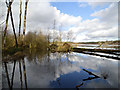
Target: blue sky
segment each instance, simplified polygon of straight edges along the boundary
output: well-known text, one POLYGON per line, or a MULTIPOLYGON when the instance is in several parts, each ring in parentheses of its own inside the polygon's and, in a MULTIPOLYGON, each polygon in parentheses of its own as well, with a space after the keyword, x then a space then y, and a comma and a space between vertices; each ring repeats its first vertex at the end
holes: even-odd
POLYGON ((51 6, 53 6, 57 8, 57 9, 61 11, 61 13, 62 13, 74 16, 76 17, 77 16, 81 16, 82 18, 82 20, 91 19, 89 20, 96 18, 91 16, 90 15, 96 11, 100 11, 99 10, 107 8, 109 5, 109 3, 104 4, 106 5, 101 6, 97 6, 93 8, 86 2, 51 2, 51 4, 50 2, 51 6), (81 7, 80 8, 80 4, 84 4, 86 6, 81 7))

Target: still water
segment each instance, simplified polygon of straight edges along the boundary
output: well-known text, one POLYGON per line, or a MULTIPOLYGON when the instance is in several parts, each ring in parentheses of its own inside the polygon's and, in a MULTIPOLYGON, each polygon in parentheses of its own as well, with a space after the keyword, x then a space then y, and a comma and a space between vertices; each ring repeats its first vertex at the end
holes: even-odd
POLYGON ((37 52, 31 53, 21 59, 16 61, 17 62, 12 61, 5 63, 3 61, 3 73, 2 78, 3 78, 2 82, 3 84, 3 88, 9 88, 11 85, 13 89, 14 88, 117 88, 118 86, 118 68, 119 64, 117 63, 119 62, 118 60, 103 58, 105 57, 93 56, 85 54, 72 52, 70 53, 57 53, 59 52, 54 53, 46 52, 48 53, 37 52), (8 77, 7 75, 8 72, 8 77), (13 85, 12 83, 13 81, 13 85))

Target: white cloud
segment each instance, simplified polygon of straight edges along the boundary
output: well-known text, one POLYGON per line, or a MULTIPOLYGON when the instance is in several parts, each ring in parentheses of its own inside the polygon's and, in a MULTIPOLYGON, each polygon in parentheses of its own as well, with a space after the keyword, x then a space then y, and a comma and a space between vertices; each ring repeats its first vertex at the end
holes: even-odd
POLYGON ((94 13, 90 15, 93 16, 99 17, 102 22, 105 22, 111 24, 109 25, 114 25, 112 24, 117 25, 118 21, 117 23, 118 17, 118 3, 114 3, 110 4, 111 5, 107 8, 103 9, 99 11, 97 11, 94 13))
POLYGON ((64 25, 64 24, 67 25, 77 25, 77 23, 80 23, 82 19, 80 16, 76 17, 66 14, 62 14, 64 13, 60 14, 60 18, 59 16, 58 21, 64 25))
MULTIPOLYGON (((82 20, 82 17, 80 16, 77 17, 63 13, 55 7, 51 6, 49 2, 29 2, 28 5, 27 21, 27 25, 26 32, 30 31, 39 31, 41 28, 45 34, 47 32, 47 27, 53 28, 53 23, 55 19, 56 21, 56 30, 58 30, 60 25, 62 24, 63 28, 67 27, 69 29, 66 31, 62 30, 64 34, 65 33, 66 35, 66 32, 72 30, 74 36, 76 36, 76 40, 75 38, 74 41, 84 41, 93 40, 91 41, 98 40, 102 40, 113 39, 117 38, 117 22, 118 16, 117 7, 117 3, 111 3, 109 7, 101 10, 99 11, 94 12, 94 13, 90 15, 96 18, 91 20, 87 19, 88 20, 82 20), (110 37, 111 35, 111 39, 110 37)), ((15 23, 16 29, 16 31, 18 31, 19 15, 19 3, 17 2, 15 3, 14 3, 12 7, 13 11, 13 15, 15 23)), ((103 3, 93 3, 93 1, 91 5, 96 5, 101 4, 103 3)), ((24 16, 24 7, 23 9, 23 14, 24 16)), ((23 21, 22 24, 23 26, 23 21)), ((90 4, 89 2, 88 4, 90 4)), ((23 20, 23 16, 22 17, 23 20)), ((24 3, 23 4, 24 6, 24 3)), ((7 12, 7 9, 6 10, 7 12)))
POLYGON ((78 35, 76 40, 74 41, 92 41, 107 40, 114 40, 118 38, 118 12, 117 3, 111 3, 108 8, 103 9, 99 11, 97 11, 92 14, 91 15, 91 16, 95 16, 96 18, 91 20, 87 19, 89 20, 85 20, 80 23, 79 24, 77 27, 73 27, 69 29, 71 29, 75 32, 73 33, 77 33, 78 35), (81 34, 82 32, 82 36, 81 34))
POLYGON ((80 22, 82 18, 79 16, 77 17, 71 16, 67 14, 61 13, 59 9, 58 11, 56 7, 49 6, 51 5, 48 3, 37 3, 39 4, 35 3, 33 4, 32 2, 31 5, 29 3, 29 8, 28 15, 29 13, 28 20, 28 21, 33 23, 42 24, 41 26, 42 26, 46 27, 47 25, 47 27, 51 25, 53 25, 54 20, 56 20, 56 24, 62 24, 66 26, 74 25, 80 22), (35 7, 40 7, 38 8, 34 10, 34 8, 37 8, 35 7))

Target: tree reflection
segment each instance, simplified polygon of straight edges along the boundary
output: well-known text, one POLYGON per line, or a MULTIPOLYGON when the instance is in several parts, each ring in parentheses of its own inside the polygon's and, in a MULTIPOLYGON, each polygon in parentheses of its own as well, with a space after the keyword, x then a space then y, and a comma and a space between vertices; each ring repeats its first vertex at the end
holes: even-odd
MULTIPOLYGON (((73 80, 74 85, 68 86, 69 87, 75 86, 75 84, 77 81, 81 82, 77 85, 76 84, 76 88, 78 88, 82 86, 84 86, 85 82, 96 79, 100 78, 103 76, 104 79, 107 79, 108 76, 107 73, 98 74, 102 76, 99 76, 92 72, 85 69, 82 69, 83 71, 81 73, 81 67, 88 68, 83 66, 88 66, 89 68, 93 70, 93 68, 91 68, 90 64, 92 65, 89 61, 88 62, 86 57, 84 60, 83 56, 81 59, 81 56, 76 58, 76 57, 74 54, 70 53, 61 53, 55 52, 57 53, 52 53, 48 51, 49 52, 44 52, 37 50, 28 50, 30 51, 26 51, 26 57, 19 60, 20 61, 13 62, 13 70, 10 72, 13 72, 12 75, 12 79, 9 78, 9 72, 7 68, 8 63, 4 62, 5 65, 4 65, 9 88, 13 87, 13 84, 15 85, 16 83, 12 83, 17 81, 14 80, 14 73, 15 71, 16 73, 15 67, 16 69, 16 62, 18 62, 18 69, 19 81, 21 88, 25 88, 27 89, 29 87, 27 82, 27 78, 30 82, 29 83, 30 87, 50 87, 53 85, 56 87, 66 87, 68 84, 69 82, 70 84, 72 83, 68 81, 70 81, 69 78, 73 77, 72 81, 73 80), (84 74, 83 72, 86 72, 86 74, 89 74, 90 76, 84 78, 81 78, 85 76, 83 76, 81 74, 85 75, 84 74), (78 79, 77 76, 80 77, 78 76, 80 75, 82 76, 78 79), (29 67, 28 74, 26 71, 29 67), (66 75, 68 75, 67 77, 68 79, 65 79, 66 77, 66 75), (27 77, 27 73, 29 76, 29 78, 28 78, 27 77), (25 66, 27 63, 27 69, 25 66), (33 77, 36 75, 37 75, 37 77, 33 77), (82 79, 82 82, 79 81, 82 79), (36 81, 38 82, 40 83, 36 83, 36 81), (66 82, 67 84, 63 83, 66 82), (84 62, 82 60, 83 58, 84 62), (26 62, 24 61, 27 60, 26 62), (14 81, 10 81, 11 80, 12 80, 14 81), (31 83, 33 82, 34 84, 31 83), (37 66, 36 64, 37 62, 37 66), (74 76, 75 74, 75 78, 74 76), (52 81, 52 85, 51 83, 52 81), (48 85, 50 86, 47 86, 48 85)), ((98 63, 97 65, 99 65, 98 63)))
MULTIPOLYGON (((13 85, 14 85, 14 77, 15 77, 15 71, 17 71, 15 70, 16 69, 16 61, 13 62, 12 76, 10 80, 10 74, 9 73, 11 73, 11 72, 8 72, 8 67, 7 64, 10 64, 6 62, 3 62, 4 63, 5 73, 6 73, 7 80, 9 88, 11 90, 13 89, 13 85), (11 80, 11 81, 10 81, 11 80)), ((25 61, 24 61, 24 58, 22 59, 22 65, 23 65, 23 72, 22 72, 22 67, 21 67, 21 60, 19 60, 19 72, 20 74, 19 75, 20 75, 20 82, 21 84, 20 85, 21 85, 21 90, 23 88, 22 73, 24 74, 24 82, 25 82, 25 87, 27 89, 27 75, 26 75, 26 67, 25 67, 25 61)))
MULTIPOLYGON (((84 81, 93 80, 94 79, 101 78, 101 77, 85 69, 82 70, 88 73, 88 74, 93 76, 94 77, 89 77, 85 79, 81 80, 84 81)), ((102 74, 104 75, 100 74, 105 78, 103 79, 107 79, 108 75, 109 74, 102 74)), ((76 87, 77 89, 83 85, 83 81, 82 84, 78 85, 76 85, 76 87)))
POLYGON ((7 63, 5 62, 4 61, 6 75, 8 82, 9 89, 12 90, 13 85, 14 75, 16 63, 16 61, 14 61, 14 64, 12 74, 11 83, 10 80, 9 75, 7 67, 7 63))
POLYGON ((41 59, 45 56, 47 56, 47 54, 50 54, 46 52, 48 51, 43 51, 35 49, 28 49, 30 50, 24 52, 26 52, 26 58, 30 61, 34 61, 37 65, 37 61, 41 62, 43 59, 41 59))
POLYGON ((8 83, 9 89, 10 87, 10 81, 8 71, 7 67, 7 63, 5 62, 4 61, 5 70, 8 83))
POLYGON ((21 90, 23 87, 22 75, 21 63, 19 60, 19 68, 20 76, 21 86, 21 90))
POLYGON ((26 70, 24 58, 22 59, 23 69, 24 73, 23 71, 24 74, 25 86, 27 90, 27 81, 26 70))
POLYGON ((11 88, 10 86, 11 90, 13 86, 14 75, 16 63, 16 61, 14 61, 14 63, 12 75, 11 84, 11 88))

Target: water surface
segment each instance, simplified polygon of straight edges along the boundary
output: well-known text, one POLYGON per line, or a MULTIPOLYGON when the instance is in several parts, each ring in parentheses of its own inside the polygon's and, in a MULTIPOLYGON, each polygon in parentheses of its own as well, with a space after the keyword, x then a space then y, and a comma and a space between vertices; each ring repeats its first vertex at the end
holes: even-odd
POLYGON ((10 62, 4 63, 3 61, 3 73, 2 77, 3 79, 2 84, 3 82, 3 88, 8 88, 9 86, 9 81, 7 76, 5 75, 7 74, 6 70, 8 71, 9 75, 10 83, 12 86, 12 88, 77 88, 117 88, 118 86, 118 69, 119 63, 118 65, 119 60, 109 59, 97 56, 93 56, 85 54, 72 52, 70 53, 57 53, 59 52, 53 53, 48 52, 46 53, 38 52, 36 53, 34 52, 15 62, 10 62), (14 76, 13 73, 13 67, 15 67, 14 76), (20 74, 20 67, 21 69, 22 74, 20 74), (92 73, 91 75, 87 72, 91 72, 92 73), (11 83, 13 80, 13 86, 11 83), (22 79, 19 77, 22 76, 22 79), (14 77, 12 80, 12 76, 14 77), (23 72, 25 71, 26 73, 23 72), (25 63, 25 67, 24 65, 25 63))

